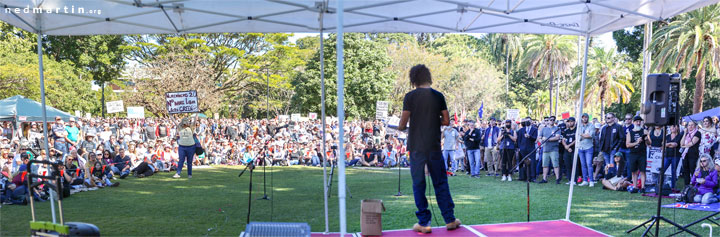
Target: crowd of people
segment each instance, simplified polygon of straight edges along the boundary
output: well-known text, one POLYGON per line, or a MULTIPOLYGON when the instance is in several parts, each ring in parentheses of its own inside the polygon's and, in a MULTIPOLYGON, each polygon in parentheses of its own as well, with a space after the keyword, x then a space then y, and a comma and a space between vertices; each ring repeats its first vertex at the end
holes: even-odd
MULTIPOLYGON (((65 196, 76 192, 120 185, 118 180, 131 176, 142 178, 161 172, 176 172, 174 177, 180 178, 183 164, 187 162, 188 178, 192 178, 192 165, 288 165, 320 166, 323 159, 327 159, 328 165, 336 165, 339 150, 337 146, 338 128, 336 120, 326 123, 324 139, 320 120, 295 121, 236 119, 175 119, 171 118, 141 119, 100 118, 64 120, 58 117, 48 127, 49 155, 44 148, 42 123, 22 123, 16 129, 11 122, 4 122, 0 136, 0 170, 2 174, 2 202, 7 203, 20 203, 25 196, 32 195, 41 200, 48 195, 40 191, 30 194, 24 181, 26 171, 44 175, 53 170, 45 165, 34 165, 29 169, 26 164, 32 159, 45 160, 61 163, 60 167, 65 196), (204 148, 204 153, 183 155, 182 150, 196 142, 204 148), (187 128, 193 135, 187 141, 188 134, 182 134, 187 128)), ((662 147, 663 133, 668 144, 663 149, 667 158, 662 170, 670 168, 675 172, 680 164, 684 184, 698 186, 698 202, 715 202, 718 182, 716 169, 720 170, 718 146, 718 119, 708 117, 699 122, 687 121, 681 126, 669 126, 667 132, 661 127, 644 126, 642 118, 628 114, 621 120, 609 112, 602 123, 596 118, 591 120, 586 113, 577 121, 572 117, 561 122, 551 115, 539 121, 526 118, 519 122, 507 120, 499 121, 493 118, 475 121, 458 121, 442 128, 442 149, 448 175, 454 176, 462 171, 475 178, 486 176, 501 176, 501 181, 512 181, 514 177, 523 181, 546 183, 553 177, 556 184, 579 181, 578 185, 593 187, 599 181, 606 189, 617 190, 643 191, 647 174, 645 170, 649 149, 662 147), (571 177, 572 158, 577 148, 578 160, 575 177, 571 177), (578 128, 581 136, 575 140, 578 128)), ((345 162, 349 166, 390 167, 409 167, 411 160, 407 152, 405 134, 390 128, 382 121, 352 121, 345 124, 345 162)), ((672 171, 671 188, 676 189, 677 173, 672 171)))

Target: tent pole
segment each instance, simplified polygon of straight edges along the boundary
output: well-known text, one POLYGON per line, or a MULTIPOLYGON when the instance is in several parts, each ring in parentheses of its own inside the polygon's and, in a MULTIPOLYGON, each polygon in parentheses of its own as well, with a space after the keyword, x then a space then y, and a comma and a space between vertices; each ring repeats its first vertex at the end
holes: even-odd
MULTIPOLYGON (((37 46, 39 62, 39 78, 40 82, 41 102, 42 106, 43 126, 43 134, 44 136, 43 141, 45 145, 45 150, 47 155, 49 155, 48 129, 47 114, 45 94, 44 75, 43 62, 42 39, 42 32, 38 31, 37 34, 37 46)), ((51 203, 51 209, 52 219, 53 223, 56 223, 56 218, 54 201, 55 199, 54 192, 50 192, 51 203)), ((38 15, 38 22, 39 20, 40 17, 38 15)), ((47 159, 47 157, 44 158, 47 159)))
POLYGON ((647 82, 647 76, 650 68, 651 60, 651 53, 648 49, 649 44, 651 43, 652 37, 652 22, 645 24, 644 29, 643 53, 643 60, 642 75, 641 82, 642 80, 641 95, 641 109, 647 98, 644 92, 647 82))
POLYGON ((322 161, 323 171, 324 210, 325 224, 325 234, 329 233, 329 226, 328 203, 328 199, 327 168, 326 159, 327 161, 326 152, 326 116, 325 105, 326 107, 325 97, 326 89, 325 91, 324 64, 324 40, 323 36, 324 20, 324 14, 326 7, 324 2, 320 10, 320 49, 319 53, 320 55, 320 59, 321 95, 321 109, 322 131, 322 156, 325 157, 322 161))
MULTIPOLYGON (((573 158, 573 164, 572 168, 568 200, 566 212, 565 220, 570 220, 570 215, 573 193, 575 184, 572 179, 575 177, 577 171, 576 168, 578 160, 578 150, 579 144, 578 142, 581 135, 581 129, 579 129, 579 124, 576 124, 575 144, 575 148, 573 158)), ((580 93, 580 98, 578 104, 576 115, 577 118, 581 118, 579 123, 582 123, 583 106, 584 102, 584 97, 586 82, 587 71, 588 55, 588 51, 590 40, 590 36, 588 33, 585 37, 585 48, 584 50, 585 54, 584 61, 582 69, 582 75, 580 93)))
POLYGON ((337 1, 337 42, 336 46, 337 76, 337 110, 339 138, 337 147, 339 152, 338 161, 338 190, 339 208, 340 230, 341 236, 345 236, 347 231, 346 226, 346 200, 345 165, 344 132, 344 61, 343 63, 344 57, 343 52, 344 48, 343 35, 343 18, 344 12, 343 5, 343 1, 337 1))

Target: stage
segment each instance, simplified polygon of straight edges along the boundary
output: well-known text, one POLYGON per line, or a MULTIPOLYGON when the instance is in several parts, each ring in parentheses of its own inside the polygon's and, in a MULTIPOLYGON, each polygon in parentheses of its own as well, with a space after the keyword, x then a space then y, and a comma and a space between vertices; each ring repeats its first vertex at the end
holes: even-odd
MULTIPOLYGON (((479 236, 483 237, 502 236, 551 236, 555 237, 562 236, 598 236, 609 236, 598 231, 583 226, 570 221, 560 220, 554 220, 550 221, 545 221, 523 222, 476 225, 464 225, 457 229, 452 231, 447 231, 445 227, 434 227, 432 233, 426 234, 415 232, 411 229, 399 230, 389 230, 383 231, 383 236, 479 236)), ((321 234, 323 233, 313 233, 312 237, 335 236, 339 236, 339 233, 321 234)), ((348 234, 345 236, 355 236, 360 237, 361 233, 356 233, 352 235, 348 234)))

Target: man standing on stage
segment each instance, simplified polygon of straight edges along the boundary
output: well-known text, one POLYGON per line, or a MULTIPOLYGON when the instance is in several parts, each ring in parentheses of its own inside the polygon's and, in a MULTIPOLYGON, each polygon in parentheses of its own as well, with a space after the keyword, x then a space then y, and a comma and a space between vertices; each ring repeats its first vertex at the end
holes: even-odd
POLYGON ((407 148, 410 152, 411 174, 413 182, 413 190, 415 202, 417 208, 416 215, 419 221, 412 227, 415 231, 429 234, 432 230, 430 226, 431 213, 428 209, 428 202, 425 196, 426 187, 425 176, 425 169, 426 165, 432 179, 438 205, 448 230, 457 229, 461 224, 460 220, 454 217, 454 204, 449 189, 441 147, 441 125, 445 126, 449 125, 449 115, 444 95, 430 87, 432 83, 430 70, 424 65, 420 64, 412 67, 409 74, 411 83, 416 89, 406 94, 404 98, 402 115, 398 129, 404 131, 409 120, 410 123, 407 148))

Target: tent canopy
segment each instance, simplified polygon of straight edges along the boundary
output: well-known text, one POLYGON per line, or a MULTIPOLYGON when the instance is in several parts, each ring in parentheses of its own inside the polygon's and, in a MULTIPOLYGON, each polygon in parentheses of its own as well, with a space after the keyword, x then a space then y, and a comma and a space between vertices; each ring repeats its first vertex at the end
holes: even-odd
MULTIPOLYGON (((491 0, 461 1, 457 0, 346 0, 344 4, 344 32, 423 32, 520 33, 594 35, 660 20, 714 3, 719 0, 491 0)), ((320 32, 319 15, 323 0, 101 0, 0 0, 0 4, 3 8, 0 20, 32 32, 41 32, 47 35, 139 34, 178 33, 265 32, 320 32)), ((328 1, 327 14, 322 18, 324 30, 337 30, 336 15, 337 0, 328 1)))
POLYGON ((716 116, 720 116, 720 107, 719 107, 703 111, 699 113, 683 117, 683 121, 687 122, 692 120, 693 121, 698 121, 700 124, 704 117, 708 116, 712 117, 716 116))
MULTIPOLYGON (((0 120, 5 121, 28 122, 42 122, 43 120, 41 103, 35 101, 19 95, 18 95, 1 100, 0 101, 0 120)), ((47 117, 52 118, 59 116, 66 121, 70 118, 75 118, 70 114, 47 105, 47 117)))

